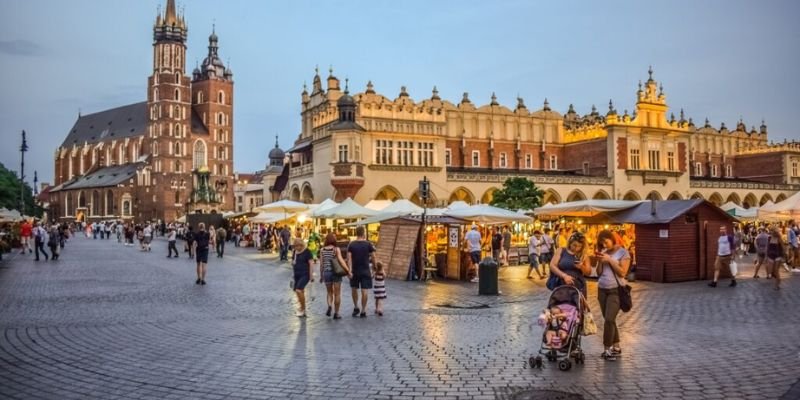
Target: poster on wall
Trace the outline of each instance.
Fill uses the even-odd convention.
[[[459,227],[457,226],[450,226],[449,228],[448,237],[449,247],[456,248],[460,247],[459,246]]]

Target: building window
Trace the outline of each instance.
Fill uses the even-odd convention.
[[[526,154],[525,157],[525,168],[527,169],[531,169],[533,168],[532,163],[532,155],[530,154]]]
[[[204,95],[203,91],[199,91],[197,94],[197,102],[198,104],[203,103],[204,99]]]
[[[433,166],[433,143],[425,142],[421,142],[417,144],[418,153],[417,151],[417,160],[418,164],[422,166],[427,167]]]
[[[718,165],[716,164],[711,164],[710,166],[711,172],[711,176],[714,177],[718,177]]]
[[[449,149],[445,149],[445,166],[451,166],[451,150]]]
[[[558,168],[557,160],[557,156],[555,155],[551,155],[550,158],[550,169],[553,170],[557,170]]]
[[[650,170],[660,170],[660,151],[658,150],[648,150],[648,165]]]
[[[695,172],[696,176],[703,176],[703,172],[702,163],[700,162],[696,162],[695,165]]]
[[[507,155],[505,152],[501,152],[499,156],[499,167],[502,168],[507,168]]]
[[[131,204],[130,200],[123,200],[122,205],[122,212],[123,216],[130,216],[131,214]]]
[[[725,172],[727,177],[732,178],[733,176],[732,165],[729,164],[725,166]]]
[[[154,88],[153,91],[153,101],[158,101],[159,99],[159,93],[158,88]]]
[[[799,175],[798,166],[798,162],[794,161],[796,162],[792,162],[792,177],[798,177]]]
[[[223,91],[219,91],[218,94],[218,103],[223,104],[225,103],[225,94]]]
[[[344,163],[348,162],[348,145],[339,145],[338,148],[338,162],[340,163]]]
[[[638,149],[631,149],[630,152],[630,169],[635,170],[639,170],[641,166],[640,161],[640,150]]]
[[[181,156],[181,146],[180,142],[175,142],[174,145],[174,152],[173,150],[174,155],[179,156]]]
[[[176,101],[180,101],[180,91],[179,89],[175,89],[175,99]]]
[[[472,166],[475,167],[479,167],[480,165],[480,152],[476,150],[473,150],[472,153]]]
[[[673,151],[669,151],[668,153],[667,151],[667,169],[670,171],[674,171],[676,170],[675,165],[675,154]]]
[[[393,164],[393,142],[385,140],[376,140],[376,157],[375,161],[377,164],[388,165]]]
[[[206,165],[206,146],[204,142],[200,140],[195,142],[193,152],[193,168],[198,169]]]
[[[583,175],[589,175],[590,170],[589,166],[590,166],[589,162],[583,162],[582,169]]]

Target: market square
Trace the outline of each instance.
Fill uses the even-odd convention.
[[[178,2],[171,0],[128,2],[32,0],[0,3],[0,54],[6,77],[0,119],[6,146],[0,146],[0,395],[12,399],[353,399],[641,399],[800,399],[800,347],[795,342],[800,262],[800,144],[794,119],[800,50],[784,43],[800,33],[794,19],[800,4],[786,0],[764,3],[678,0],[669,4],[536,3],[360,2]]]

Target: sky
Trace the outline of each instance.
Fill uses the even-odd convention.
[[[654,78],[663,84],[671,111],[682,109],[699,125],[707,117],[716,128],[724,121],[730,129],[741,117],[749,127],[767,121],[770,141],[800,139],[797,117],[800,88],[800,2],[789,0],[743,1],[714,0],[636,1],[527,1],[429,0],[389,1],[346,0],[314,1],[197,0],[181,2],[189,28],[187,74],[207,55],[208,36],[215,23],[222,58],[234,71],[234,169],[247,173],[263,168],[277,135],[282,149],[290,148],[300,131],[300,94],[305,81],[310,87],[317,64],[324,80],[331,65],[337,78],[350,80],[351,93],[362,92],[370,79],[378,92],[394,99],[404,84],[414,100],[428,99],[435,84],[442,98],[457,103],[467,91],[474,104],[488,104],[493,91],[501,104],[514,108],[517,96],[524,98],[529,110],[539,109],[546,97],[553,109],[564,112],[571,102],[582,115],[594,104],[604,113],[611,98],[617,110],[633,110],[638,80],[646,80],[648,65],[654,68]],[[37,169],[40,181],[53,181],[53,155],[81,112],[86,114],[145,100],[147,77],[152,73],[152,27],[158,7],[167,0],[0,0],[0,162],[17,171],[21,130],[26,130],[30,149],[26,156],[26,173],[29,183]]]

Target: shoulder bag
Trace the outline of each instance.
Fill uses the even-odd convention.
[[[561,279],[554,273],[553,272],[551,267],[550,273],[546,282],[546,286],[549,290],[553,290],[557,287],[561,285]],[[563,249],[559,249],[559,257],[563,256]]]
[[[632,287],[626,283],[624,286],[619,282],[616,272],[612,270],[614,278],[618,285],[617,289],[619,298],[620,308],[623,312],[629,312],[632,308],[632,300],[631,293]]]
[[[344,276],[348,274],[339,261],[339,252],[338,248],[334,248],[334,253],[331,260],[331,269],[334,274],[338,276]]]

